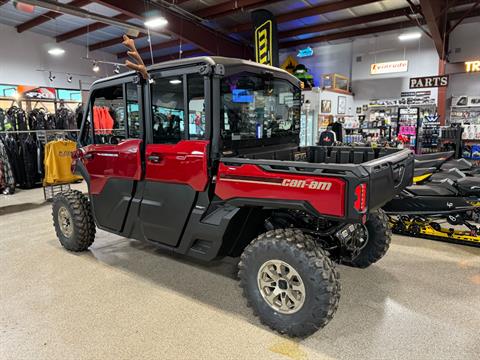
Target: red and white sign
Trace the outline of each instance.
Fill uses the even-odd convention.
[[[390,62],[378,63],[371,64],[371,75],[390,73],[406,72],[408,69],[408,60],[403,60],[399,61],[394,61]]]

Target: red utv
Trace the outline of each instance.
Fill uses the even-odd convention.
[[[283,70],[247,61],[220,57],[201,57],[167,62],[148,67],[149,81],[134,71],[97,81],[92,86],[82,125],[75,165],[88,184],[89,196],[73,190],[56,196],[53,205],[53,219],[57,235],[64,248],[73,251],[84,251],[93,243],[96,227],[125,237],[143,240],[167,250],[206,261],[225,256],[240,257],[239,276],[245,297],[263,323],[280,332],[293,336],[305,336],[328,324],[337,308],[340,294],[339,278],[334,262],[364,268],[379,260],[388,250],[391,233],[380,207],[411,183],[413,171],[413,156],[410,151],[346,147],[299,147],[301,104],[300,82]]]

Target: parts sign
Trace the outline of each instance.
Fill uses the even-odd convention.
[[[449,76],[447,75],[443,75],[441,76],[434,76],[424,77],[410,78],[410,89],[423,88],[446,87],[448,86],[448,82]]]

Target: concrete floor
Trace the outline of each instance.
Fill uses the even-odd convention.
[[[75,255],[62,249],[54,234],[49,205],[41,202],[42,194],[39,189],[21,192],[11,197],[0,197],[0,359],[303,359],[478,359],[480,352],[480,249],[417,239],[395,236],[389,254],[376,265],[364,270],[340,267],[343,289],[339,309],[332,322],[324,329],[303,341],[293,341],[278,335],[263,327],[246,306],[235,278],[235,261],[231,259],[207,265],[169,256],[146,244],[117,237],[100,231],[90,251]]]

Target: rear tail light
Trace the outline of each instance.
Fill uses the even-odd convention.
[[[365,183],[361,183],[363,184],[359,184],[355,189],[355,193],[354,191],[356,198],[354,204],[354,208],[359,212],[365,212],[367,208],[367,184]]]

